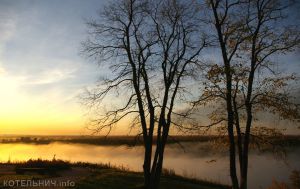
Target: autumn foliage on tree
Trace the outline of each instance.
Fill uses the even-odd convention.
[[[247,188],[248,158],[250,141],[257,138],[261,139],[263,135],[277,133],[272,129],[266,129],[266,127],[255,127],[253,122],[259,118],[259,114],[267,112],[292,121],[298,121],[300,116],[299,105],[296,101],[293,94],[288,90],[288,86],[298,78],[294,75],[286,75],[277,71],[274,65],[283,63],[274,59],[273,55],[284,55],[293,51],[299,47],[300,38],[298,26],[294,26],[290,23],[286,22],[284,13],[290,5],[288,2],[277,0],[259,0],[243,1],[211,0],[207,2],[212,19],[210,22],[215,29],[215,37],[217,42],[217,46],[220,50],[222,59],[222,63],[214,63],[206,65],[206,73],[203,84],[205,88],[199,100],[195,102],[195,105],[204,105],[210,102],[214,103],[218,102],[221,106],[211,113],[210,117],[212,121],[212,125],[219,125],[225,122],[226,129],[229,137],[230,165],[230,172],[233,188]],[[239,162],[240,179],[237,175],[236,160],[235,155],[237,151]]]

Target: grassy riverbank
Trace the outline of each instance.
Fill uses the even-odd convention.
[[[43,183],[49,181],[56,184],[63,183],[72,183],[75,185],[64,185],[64,187],[55,185],[58,188],[96,189],[143,189],[143,174],[140,172],[135,172],[131,171],[126,168],[113,166],[109,164],[94,164],[78,162],[79,163],[70,163],[65,161],[57,160],[48,161],[46,160],[30,160],[26,162],[17,162],[13,163],[9,162],[0,164],[0,188],[13,188],[8,186],[8,181],[13,180],[10,184],[13,184],[16,189],[17,180],[26,180],[27,183]],[[164,169],[160,187],[162,189],[170,189],[168,188],[176,189],[216,189],[229,188],[227,186],[212,182],[178,176],[173,170],[165,170]],[[44,188],[55,188],[53,185]],[[26,188],[31,188],[30,186],[26,186]]]

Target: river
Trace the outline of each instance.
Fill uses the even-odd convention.
[[[55,143],[40,145],[16,143],[9,144],[0,144],[0,162],[15,161],[22,161],[30,159],[52,159],[55,155],[56,159],[61,159],[76,162],[80,161],[94,163],[110,163],[117,166],[123,166],[136,171],[142,171],[143,157],[143,150],[142,146],[133,147],[121,146],[102,146],[83,144],[77,144]],[[205,144],[193,143],[185,143],[183,148],[176,144],[169,145],[166,149],[164,167],[169,169],[173,169],[176,173],[183,176],[204,179],[219,182],[226,184],[230,184],[229,169],[229,161],[226,151],[217,149],[209,150]],[[266,188],[271,185],[273,179],[282,182],[288,182],[289,175],[294,170],[300,171],[300,160],[299,162],[300,147],[296,147],[292,149],[288,149],[288,154],[285,160],[276,157],[270,152],[261,153],[255,152],[251,153],[249,157],[249,188]]]

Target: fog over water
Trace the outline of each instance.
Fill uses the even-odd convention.
[[[16,143],[14,144],[0,144],[0,161],[4,162],[9,161],[21,161],[40,158],[45,159],[52,159],[54,156],[58,159],[67,160],[73,162],[78,162],[78,161],[94,163],[110,163],[117,166],[121,165],[127,167],[132,170],[138,171],[142,171],[143,157],[143,146],[134,147],[120,146],[102,146],[82,144],[76,144],[54,143],[42,145],[26,144]],[[176,144],[169,145],[166,149],[164,168],[173,169],[178,174],[189,177],[211,180],[227,184],[230,184],[229,169],[229,162],[226,149],[211,149],[206,143],[183,143],[184,149]],[[300,160],[299,162],[300,146],[288,149],[288,157],[284,160],[276,158],[271,152],[260,153],[254,152],[249,155],[249,188],[265,188],[269,186],[273,179],[281,182],[283,181],[287,182],[291,171],[296,170],[300,171]]]

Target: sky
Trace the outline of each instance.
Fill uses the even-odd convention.
[[[80,50],[80,44],[87,36],[87,30],[85,24],[85,19],[94,18],[98,10],[108,1],[101,0],[0,0],[0,135],[7,134],[30,134],[34,135],[45,134],[65,135],[90,134],[85,128],[86,120],[84,108],[80,105],[78,95],[82,92],[84,88],[94,84],[99,77],[100,68],[95,64],[86,60],[79,54]],[[284,59],[292,63],[287,67],[281,68],[287,71],[300,73],[299,58],[299,52],[296,53]],[[299,14],[295,15],[295,19],[299,20]]]
[[[84,126],[85,122],[84,113],[81,106],[78,102],[78,95],[82,92],[83,88],[92,84],[97,80],[99,67],[97,65],[89,62],[79,55],[80,48],[80,44],[86,37],[86,32],[85,19],[95,17],[97,10],[101,9],[105,1],[93,0],[53,0],[49,1],[31,0],[0,0],[0,108],[0,134],[81,134],[85,132]]]

